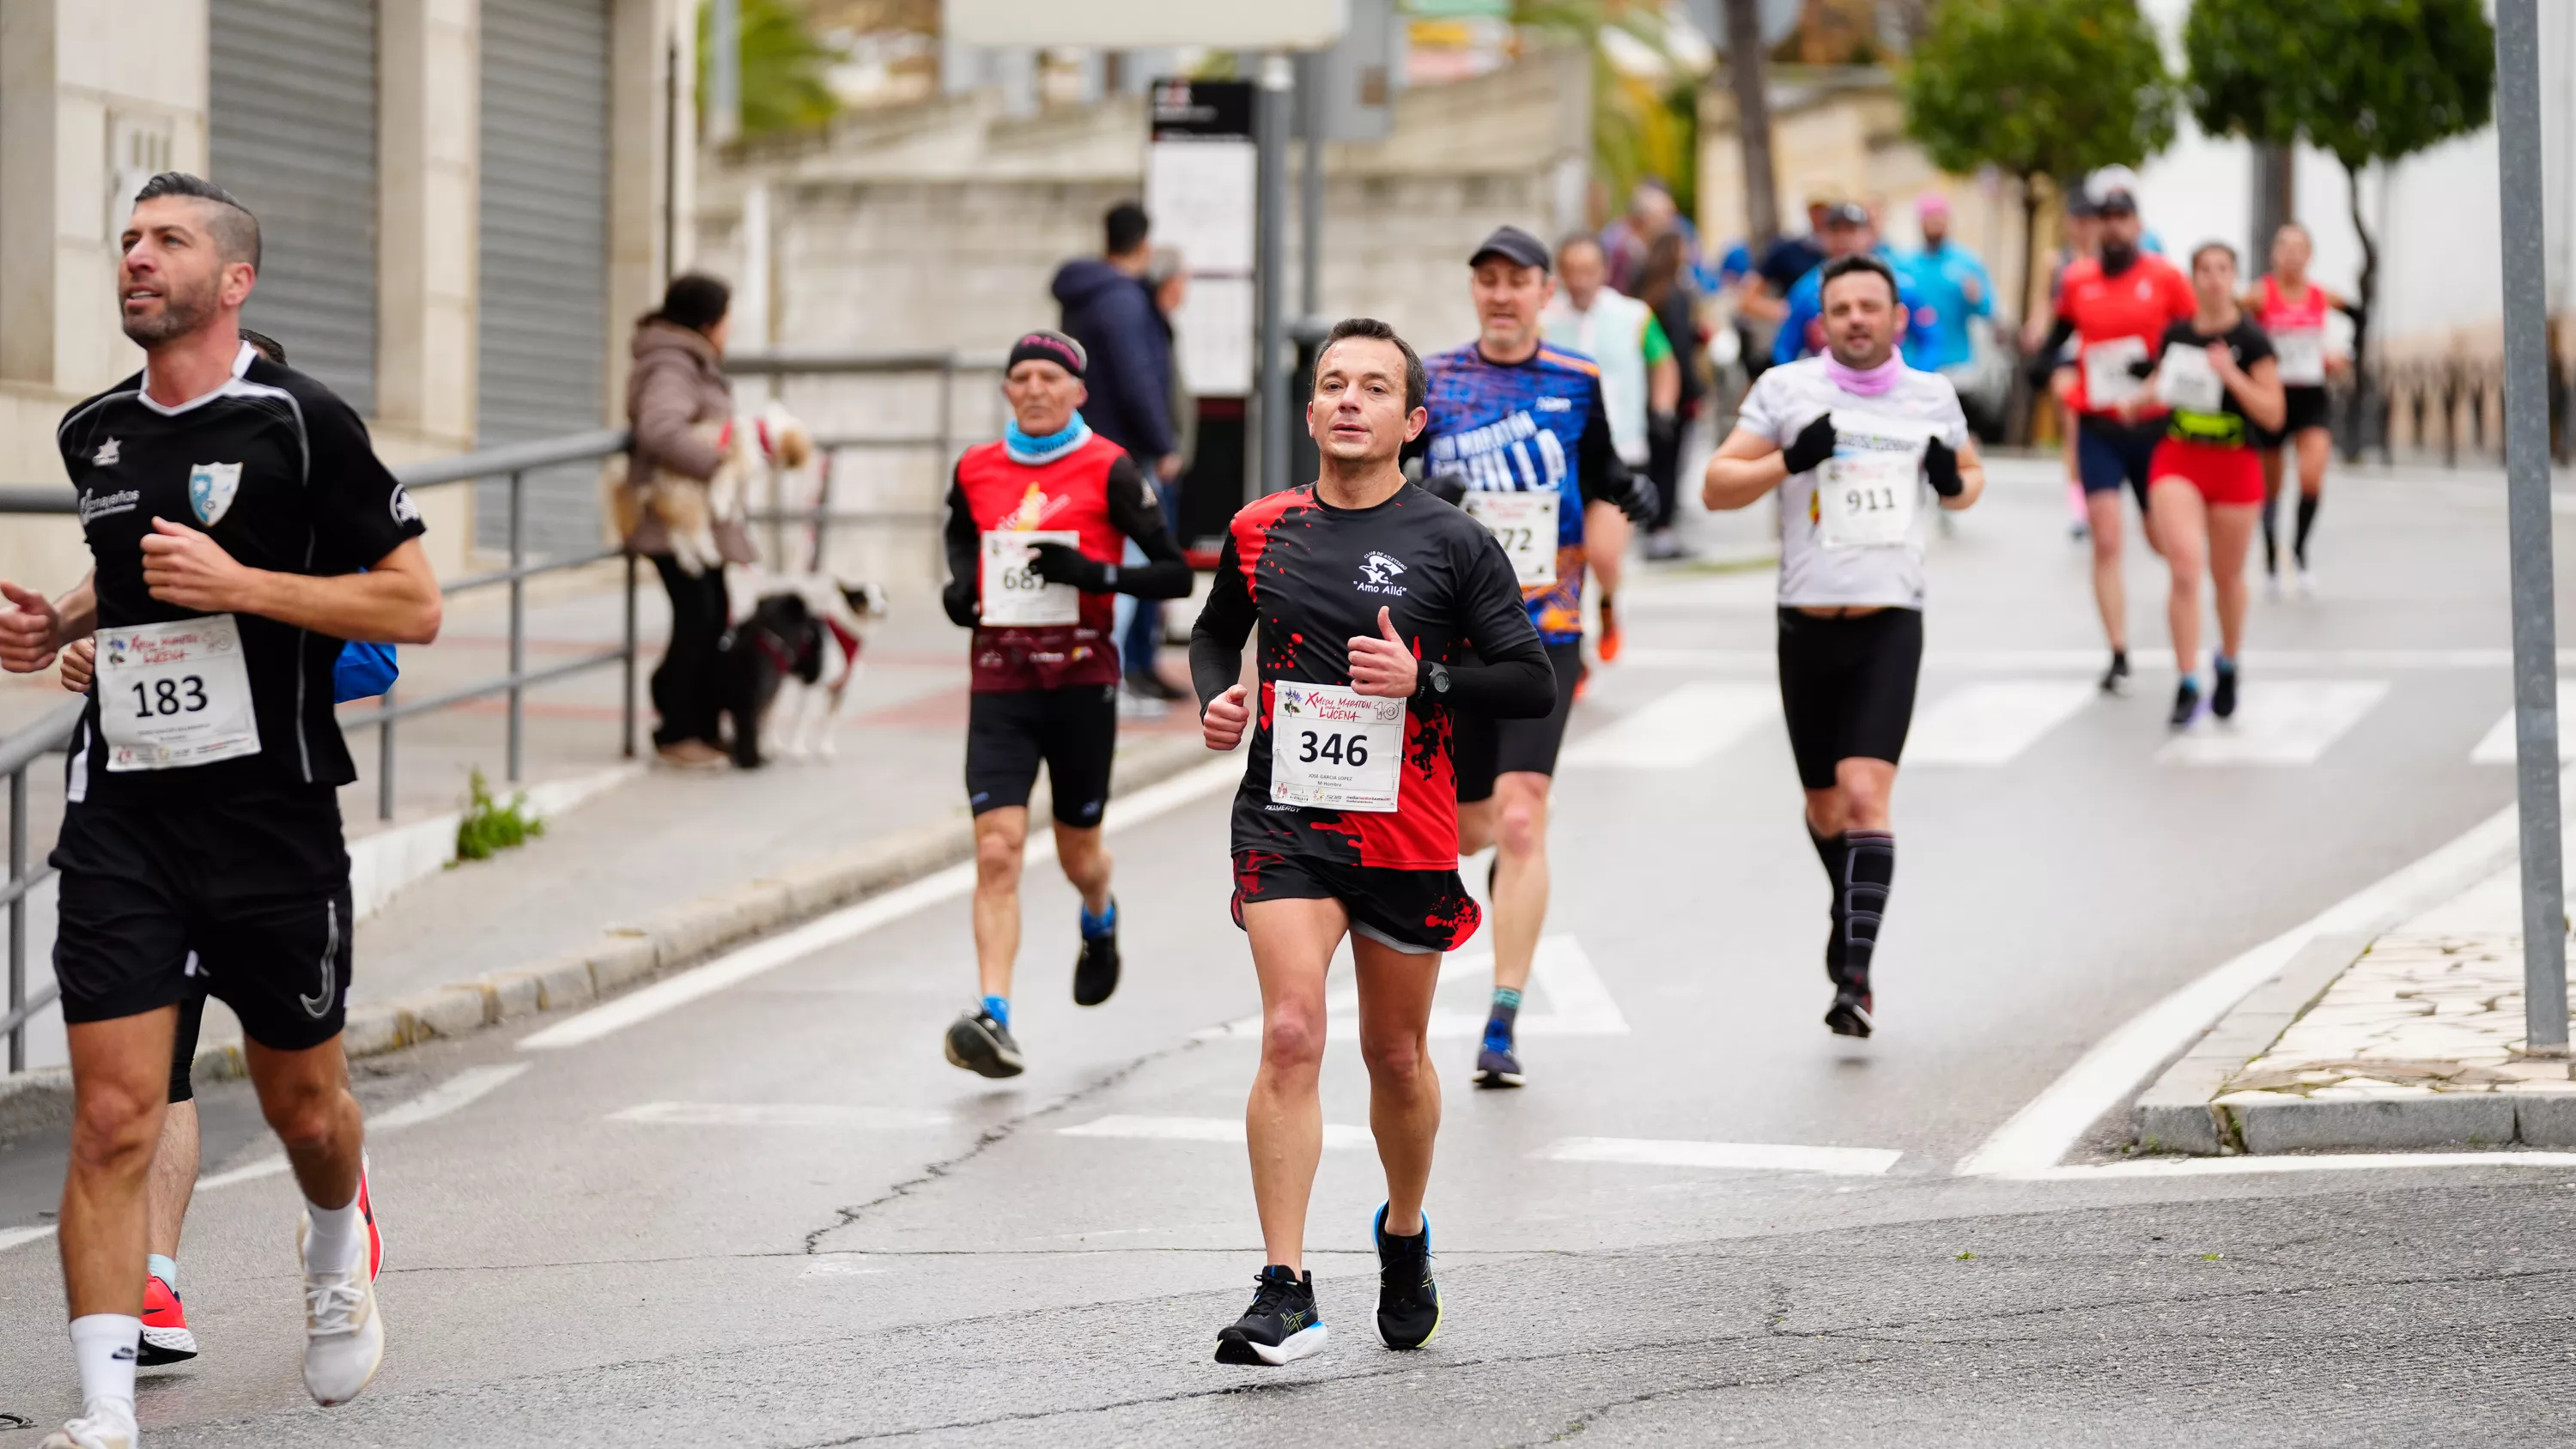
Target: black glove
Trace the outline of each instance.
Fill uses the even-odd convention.
[[[1803,429],[1782,453],[1788,472],[1793,475],[1812,471],[1830,459],[1836,449],[1837,437],[1829,415],[1820,415]]]
[[[1678,436],[1682,419],[1677,413],[1658,412],[1649,414],[1648,425],[1648,436],[1652,445],[1658,447],[1671,446]]]
[[[1467,481],[1464,474],[1454,471],[1425,475],[1419,486],[1436,498],[1453,506],[1460,506],[1467,491]]]
[[[2131,360],[2126,366],[2126,371],[2134,378],[2141,380],[2151,377],[2154,373],[2157,365],[2156,359],[2150,357]]]
[[[1928,441],[1923,461],[1924,475],[1937,495],[1944,498],[1954,498],[1961,495],[1963,484],[1955,451],[1937,437]]]
[[[1651,521],[1657,512],[1659,495],[1654,483],[1642,473],[1628,474],[1625,489],[1603,500],[1613,503],[1632,523],[1646,523]]]
[[[2048,352],[2033,357],[2026,370],[2028,378],[2034,388],[2044,391],[2050,387],[2054,374],[2064,364],[2058,353]]]
[[[947,616],[959,627],[974,628],[980,624],[980,604],[972,581],[959,579],[951,581],[942,591],[942,603]]]
[[[1087,593],[1103,593],[1111,591],[1114,578],[1110,567],[1088,557],[1074,547],[1054,542],[1042,542],[1031,546],[1031,569],[1038,577],[1049,584],[1067,584]]]

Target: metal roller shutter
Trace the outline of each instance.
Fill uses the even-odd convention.
[[[609,0],[482,0],[482,59],[478,431],[483,446],[548,437],[600,426],[606,414],[604,351],[608,343]],[[601,528],[595,466],[585,465],[530,478],[527,515],[532,550],[557,554],[598,546]],[[507,544],[507,495],[504,486],[486,484],[477,506],[478,542],[492,548]]]
[[[278,338],[293,365],[328,384],[363,415],[373,413],[377,338],[377,33],[375,0],[211,0],[210,144],[212,179],[235,194],[263,224],[263,264],[243,322]]]

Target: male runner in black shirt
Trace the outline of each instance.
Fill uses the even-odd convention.
[[[1348,933],[1358,969],[1361,1048],[1372,1082],[1371,1120],[1389,1189],[1373,1230],[1382,1264],[1377,1326],[1390,1348],[1415,1349],[1437,1332],[1441,1317],[1423,1205],[1441,1104],[1426,1039],[1440,956],[1475,933],[1481,913],[1458,879],[1453,735],[1458,712],[1528,719],[1554,709],[1557,687],[1506,553],[1482,524],[1402,479],[1398,453],[1427,423],[1425,369],[1415,353],[1384,322],[1351,318],[1334,327],[1318,357],[1307,422],[1320,454],[1320,481],[1257,500],[1234,517],[1189,653],[1208,746],[1231,751],[1251,729],[1246,775],[1232,814],[1236,918],[1248,935],[1264,1001],[1263,1056],[1247,1110],[1247,1136],[1267,1259],[1251,1308],[1218,1336],[1219,1362],[1279,1365],[1321,1350],[1326,1335],[1301,1258],[1305,1217],[1322,1144],[1318,1077],[1326,1036],[1325,977],[1337,944]],[[1258,624],[1259,710],[1240,682],[1243,646]]]
[[[133,1383],[145,1274],[144,1176],[165,1107],[178,1006],[199,988],[226,1000],[243,1024],[248,1072],[308,1203],[298,1239],[304,1264],[307,1390],[326,1407],[355,1397],[383,1355],[361,1188],[363,1127],[339,1043],[351,963],[349,870],[335,792],[356,773],[332,712],[334,664],[345,640],[428,644],[442,609],[415,505],[377,459],[353,410],[311,378],[263,360],[239,337],[238,312],[257,281],[258,223],[220,188],[175,172],[145,184],[123,235],[119,295],[125,332],[146,351],[145,370],[71,410],[57,435],[96,568],[60,601],[1,583],[0,668],[40,671],[71,641],[97,634],[92,700],[69,749],[66,816],[52,860],[62,874],[55,958],[77,1102],[59,1234],[85,1413],[43,1442],[45,1449],[134,1449]]]

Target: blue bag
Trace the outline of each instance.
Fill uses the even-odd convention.
[[[394,645],[348,642],[334,663],[334,703],[343,703],[382,695],[397,682],[399,672]]]

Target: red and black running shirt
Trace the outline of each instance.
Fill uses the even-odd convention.
[[[1508,558],[1491,533],[1463,512],[1408,483],[1383,503],[1356,512],[1325,504],[1310,484],[1261,498],[1237,513],[1229,528],[1209,598],[1193,630],[1192,665],[1202,704],[1236,681],[1241,649],[1255,629],[1259,681],[1247,766],[1232,817],[1232,848],[1313,857],[1369,868],[1454,871],[1458,860],[1452,710],[1487,705],[1495,715],[1544,715],[1554,704],[1553,676]],[[1462,666],[1471,655],[1487,668],[1464,665],[1445,705],[1418,692],[1408,706],[1397,806],[1394,812],[1337,811],[1278,804],[1271,801],[1271,689],[1277,680],[1349,685],[1348,639],[1377,633],[1380,607],[1420,661]]]
[[[1084,556],[1115,566],[1132,538],[1150,559],[1180,560],[1153,488],[1123,448],[1096,434],[1061,457],[1035,465],[1013,460],[1000,440],[970,448],[956,463],[943,535],[952,579],[971,584],[981,598],[981,534],[993,531],[1074,531]],[[1119,650],[1111,637],[1115,604],[1112,593],[1082,593],[1077,622],[1068,626],[975,628],[971,645],[973,692],[1007,692],[1117,683],[1120,677]]]
[[[2146,357],[2155,357],[2169,324],[2193,318],[2198,308],[2191,284],[2172,263],[2155,254],[2142,254],[2116,276],[2105,275],[2098,257],[2080,258],[2063,270],[2057,308],[2059,318],[2070,324],[2082,349],[2131,336],[2144,343]],[[2078,413],[2109,414],[2113,409],[2093,405],[2085,385],[2079,360],[2072,402]]]

